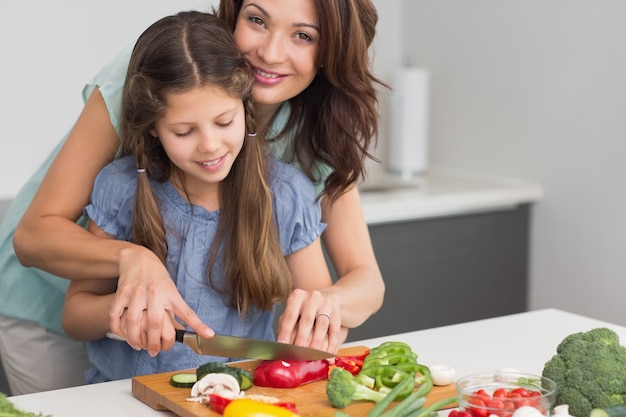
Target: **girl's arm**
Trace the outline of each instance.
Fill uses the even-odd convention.
[[[67,291],[62,316],[62,324],[66,333],[75,340],[88,341],[98,340],[106,337],[106,333],[110,331],[109,318],[109,310],[114,298],[117,285],[117,279],[85,279],[71,281]],[[98,238],[105,240],[114,240],[114,237],[104,232],[90,220],[88,226],[89,232]]]
[[[310,269],[310,273],[318,275],[321,279],[306,278],[313,280],[308,284],[294,278],[294,290],[287,301],[287,306],[279,322],[278,341],[317,348],[332,352],[336,351],[347,335],[347,328],[357,327],[378,310],[382,304],[385,286],[375,257],[368,230],[362,211],[357,187],[354,186],[333,203],[322,200],[322,220],[328,225],[322,237],[339,278],[333,286],[326,278],[328,271],[322,252],[312,245],[293,254],[287,259],[291,270],[297,258],[308,257],[308,267],[306,262],[299,263]],[[327,317],[319,313],[329,314],[330,318],[328,330],[323,329],[322,323],[326,323]]]
[[[75,280],[119,278],[118,290],[111,312],[111,330],[125,337],[134,348],[142,347],[151,351],[161,350],[161,328],[165,310],[177,316],[194,330],[206,337],[211,337],[213,333],[186,304],[176,289],[165,267],[152,252],[141,246],[113,239],[103,239],[87,231],[75,223],[89,201],[94,181],[99,171],[114,158],[120,144],[119,139],[110,121],[106,104],[99,90],[95,89],[87,101],[83,110],[70,134],[50,167],[30,205],[16,228],[13,241],[16,254],[24,266],[40,268],[55,275]],[[147,317],[151,329],[146,340],[141,337],[141,322]]]

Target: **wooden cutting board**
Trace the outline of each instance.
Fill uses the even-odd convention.
[[[190,395],[190,388],[178,388],[171,386],[169,382],[172,375],[181,371],[133,377],[132,382],[132,392],[133,396],[156,410],[168,410],[181,417],[219,417],[220,415],[212,410],[206,405],[185,401]],[[259,394],[277,397],[282,401],[295,403],[301,417],[332,417],[337,410],[330,405],[325,392],[327,380],[322,380],[294,388],[284,389],[270,388],[254,386],[245,392],[249,394]],[[445,386],[435,386],[427,396],[426,406],[442,399],[456,396],[455,383]],[[347,408],[340,410],[354,417],[365,417],[375,404],[367,401],[354,401]],[[359,355],[368,348],[361,346],[340,349],[339,355]],[[259,361],[246,361],[228,364],[253,372]],[[196,370],[189,370],[191,374]],[[450,408],[457,405],[453,404]]]

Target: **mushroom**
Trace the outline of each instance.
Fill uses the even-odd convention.
[[[230,374],[222,373],[209,373],[194,384],[191,390],[192,397],[196,397],[207,396],[212,393],[218,394],[221,396],[229,398],[234,398],[240,394],[240,387],[236,378]]]
[[[433,365],[429,367],[431,373],[431,377],[434,385],[441,386],[448,385],[455,382],[456,376],[456,370],[450,366],[444,365]]]

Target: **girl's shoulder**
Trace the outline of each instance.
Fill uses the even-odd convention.
[[[290,164],[281,161],[272,155],[269,157],[270,169],[270,187],[274,193],[279,192],[287,192],[291,194],[298,194],[309,199],[315,199],[315,189],[314,185],[306,175],[301,170]]]
[[[137,171],[135,163],[132,157],[122,157],[111,162],[104,167],[97,176],[94,185],[94,195],[111,196],[115,195],[126,196],[135,188],[136,184]]]

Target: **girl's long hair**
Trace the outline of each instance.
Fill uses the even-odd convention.
[[[209,84],[221,87],[232,96],[243,100],[246,117],[246,129],[248,133],[256,132],[250,95],[253,79],[249,68],[236,49],[231,30],[215,15],[198,12],[182,12],[164,18],[151,25],[138,39],[131,57],[123,93],[121,124],[123,143],[123,154],[133,156],[138,168],[145,169],[145,174],[138,173],[133,220],[133,231],[135,242],[150,248],[165,265],[168,254],[166,235],[167,231],[159,210],[159,204],[151,188],[149,180],[163,182],[181,173],[169,160],[159,140],[151,135],[157,121],[166,111],[167,94],[180,93]],[[227,301],[243,315],[247,314],[252,306],[260,310],[270,310],[274,303],[285,299],[291,289],[291,280],[281,248],[272,210],[272,202],[268,181],[269,163],[262,136],[244,138],[244,144],[226,179],[220,183],[220,221],[209,257],[208,279],[211,286],[225,296]],[[224,255],[224,285],[218,285],[212,271],[216,258]]]
[[[368,49],[373,42],[378,16],[376,9],[371,0],[314,0],[319,19],[321,32],[318,56],[316,62],[318,72],[312,83],[302,92],[290,100],[292,112],[283,133],[296,129],[295,158],[311,180],[316,181],[314,165],[321,162],[329,165],[333,171],[326,180],[324,192],[334,201],[355,182],[366,177],[365,163],[367,158],[376,159],[369,151],[376,144],[379,126],[377,86],[389,87],[373,75]],[[217,14],[234,30],[243,0],[221,0]]]

